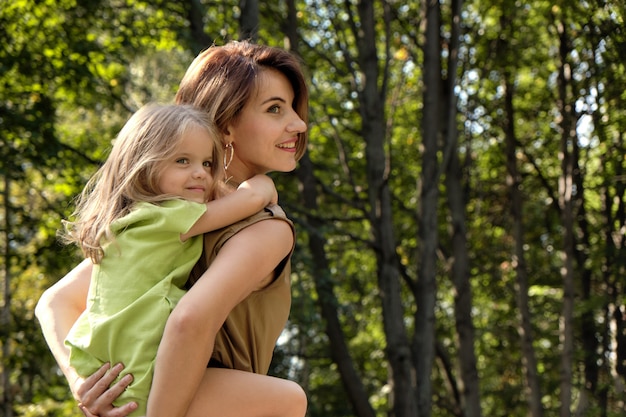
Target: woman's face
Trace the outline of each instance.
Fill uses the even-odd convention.
[[[307,126],[292,107],[294,99],[294,92],[287,78],[281,72],[271,69],[267,69],[259,72],[258,90],[244,107],[236,121],[229,125],[224,140],[228,142],[233,142],[234,158],[227,172],[227,176],[232,176],[235,181],[243,181],[257,174],[262,174],[272,171],[288,172],[294,170],[296,166],[296,144],[298,140],[298,134],[306,131]]]

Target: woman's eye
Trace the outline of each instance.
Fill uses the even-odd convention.
[[[278,105],[272,105],[268,110],[269,113],[279,113],[280,111],[280,106]]]

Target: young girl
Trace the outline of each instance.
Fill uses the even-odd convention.
[[[165,324],[172,310],[185,292],[184,285],[192,268],[201,255],[203,246],[201,234],[224,227],[252,215],[278,199],[273,182],[266,175],[257,175],[242,183],[234,192],[213,201],[219,192],[228,155],[224,155],[220,139],[207,113],[188,105],[151,106],[143,108],[133,115],[118,135],[108,159],[90,180],[79,198],[73,222],[65,222],[65,232],[61,235],[67,243],[76,243],[94,264],[86,310],[72,328],[66,339],[70,352],[70,363],[81,376],[91,375],[105,363],[123,362],[135,380],[119,399],[120,403],[134,401],[141,406],[131,415],[145,415],[148,395],[152,383],[154,361]]]

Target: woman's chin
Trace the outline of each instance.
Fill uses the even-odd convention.
[[[287,173],[295,170],[297,166],[297,164],[295,160],[294,160],[287,163],[283,164],[275,169],[272,170],[274,171]]]

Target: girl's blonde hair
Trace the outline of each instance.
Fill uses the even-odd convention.
[[[210,194],[212,200],[219,180],[224,178],[223,151],[219,133],[206,112],[191,105],[147,105],[138,110],[128,121],[115,139],[112,149],[106,161],[90,179],[77,199],[76,209],[72,216],[75,221],[64,221],[64,229],[60,234],[64,243],[75,243],[81,248],[85,256],[90,257],[95,264],[101,261],[103,255],[102,244],[114,240],[110,228],[111,223],[129,213],[137,202],[149,202],[156,203],[177,197],[163,194],[158,187],[161,163],[171,156],[183,137],[190,129],[200,127],[206,130],[213,141],[213,161],[211,173],[214,180]]]

